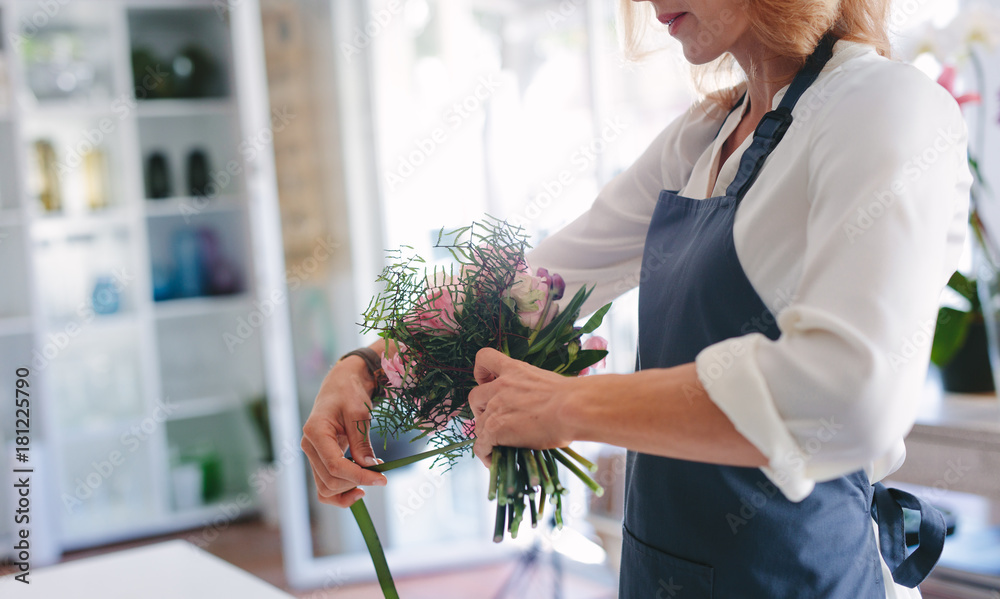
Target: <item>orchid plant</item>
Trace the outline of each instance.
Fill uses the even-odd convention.
[[[914,35],[904,36],[904,43],[901,49],[905,58],[912,62],[922,55],[931,54],[942,67],[937,82],[950,93],[961,108],[981,104],[982,98],[979,92],[986,80],[980,53],[1000,47],[1000,11],[987,2],[980,1],[971,3],[944,27],[935,27],[929,24]],[[965,343],[972,325],[984,319],[975,278],[956,272],[949,281],[948,286],[967,301],[964,309],[945,307],[940,308],[931,357],[932,361],[939,366],[947,366]],[[983,144],[987,123],[985,110],[980,108],[976,113],[975,132],[976,149],[970,148],[968,160],[974,180],[971,192],[970,226],[989,270],[993,273],[1000,271],[1000,247],[988,232],[981,215],[983,197],[988,190],[978,159],[983,155]],[[959,90],[959,66],[967,66],[973,80],[972,89],[964,91]]]

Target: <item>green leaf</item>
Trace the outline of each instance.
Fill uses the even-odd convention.
[[[574,361],[568,365],[565,371],[566,374],[574,374],[578,373],[582,370],[599,362],[607,356],[608,350],[581,350]]]
[[[558,339],[558,335],[565,332],[567,326],[572,327],[573,321],[578,317],[580,308],[590,294],[593,289],[581,288],[567,305],[563,308],[558,316],[538,333],[534,341],[529,348],[526,356],[542,350],[554,340]]]
[[[471,439],[466,441],[445,446],[403,458],[383,463],[365,468],[377,472],[383,472],[406,466],[430,457],[462,449],[473,444],[475,439]]]
[[[351,511],[360,529],[373,562],[381,589],[386,599],[400,599],[388,566],[384,551],[373,522],[363,500],[359,499],[350,506]]]
[[[978,300],[976,286],[976,282],[968,278],[959,271],[955,271],[948,282],[948,286],[960,294],[971,303],[976,304]]]
[[[964,344],[968,335],[969,326],[974,316],[971,312],[965,312],[948,307],[942,307],[939,312],[931,353],[931,361],[940,367],[945,366],[951,362],[958,351]]]
[[[580,332],[582,334],[588,334],[594,331],[602,324],[604,317],[613,304],[608,303],[596,311],[582,328]]]

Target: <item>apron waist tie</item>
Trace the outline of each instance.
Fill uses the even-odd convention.
[[[914,588],[927,577],[939,559],[943,549],[946,535],[946,525],[942,512],[912,494],[893,488],[889,488],[879,482],[874,485],[872,513],[878,523],[880,552],[891,572],[895,582],[909,588]],[[902,507],[920,512],[920,523],[917,548],[907,557]]]

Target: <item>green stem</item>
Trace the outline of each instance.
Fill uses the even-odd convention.
[[[386,599],[399,599],[387,562],[384,551],[368,511],[362,499],[359,499],[352,504],[350,508],[362,534],[373,562],[382,591]]]
[[[523,454],[525,458],[526,467],[529,477],[528,483],[532,490],[536,487],[540,485],[540,474],[537,462],[534,456],[534,452],[530,450],[526,450]]]
[[[567,467],[598,496],[602,496],[604,491],[602,487],[592,479],[575,464],[558,451],[553,451],[552,454],[556,459]]]
[[[504,448],[504,451],[506,459],[506,479],[505,494],[510,498],[514,497],[516,486],[516,450],[513,448]]]
[[[539,467],[539,473],[541,477],[542,488],[544,493],[551,494],[555,492],[555,486],[550,473],[549,472],[547,463],[542,453],[540,452],[534,452],[537,456],[536,461]]]
[[[491,459],[491,463],[489,471],[490,483],[488,494],[488,500],[492,501],[496,499],[498,483],[499,464],[500,460],[498,455],[494,454]]]
[[[366,469],[377,472],[383,472],[409,465],[427,458],[463,448],[473,444],[475,439],[465,441],[445,446],[404,458],[367,467]]]
[[[376,571],[379,583],[386,599],[399,599],[388,565],[383,548],[369,513],[361,498],[352,504],[350,508],[362,534]],[[409,465],[427,458],[465,447],[474,443],[474,440],[468,440],[400,459],[371,466],[366,469],[378,472],[382,472]]]
[[[506,515],[506,504],[498,500],[497,504],[495,526],[493,539],[495,543],[499,543],[503,541]]]
[[[563,447],[554,451],[560,451],[564,453],[575,460],[590,472],[595,473],[598,469],[596,465],[589,461],[569,447]]]

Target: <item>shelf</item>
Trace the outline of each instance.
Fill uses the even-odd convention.
[[[121,118],[112,107],[118,104],[113,102],[109,101],[102,104],[93,104],[86,102],[80,102],[72,100],[50,100],[34,103],[23,103],[21,118],[91,120],[105,118],[112,119],[113,123],[117,124]]]
[[[171,402],[172,411],[168,419],[174,421],[209,416],[228,411],[243,408],[247,403],[235,394],[194,399],[177,400]]]
[[[229,98],[205,98],[203,99],[163,99],[143,100],[137,102],[137,113],[140,118],[186,117],[212,115],[227,115],[232,113],[235,107],[233,101]]]
[[[32,321],[30,317],[24,316],[22,317],[0,317],[0,337],[4,337],[20,335],[26,335],[32,333]]]
[[[160,199],[148,199],[144,201],[145,213],[148,218],[182,217],[186,220],[199,215],[230,212],[235,212],[241,210],[243,205],[238,196],[227,195],[213,198],[193,197],[180,197]]]
[[[132,311],[127,310],[109,314],[96,314],[93,319],[86,323],[80,315],[75,315],[71,317],[55,317],[48,319],[45,328],[45,333],[54,333],[65,332],[68,326],[72,324],[76,325],[80,331],[74,337],[95,332],[108,332],[137,326],[138,321],[136,314]]]
[[[123,209],[109,209],[104,211],[80,215],[40,215],[33,219],[31,223],[32,232],[36,237],[47,238],[89,234],[102,229],[128,226],[128,213]]]
[[[97,442],[109,439],[118,440],[131,431],[132,427],[140,427],[142,419],[138,416],[128,418],[117,418],[104,420],[94,424],[84,424],[62,434],[58,442],[63,445]]]
[[[234,295],[202,297],[182,298],[154,302],[156,318],[161,319],[188,318],[217,314],[239,308],[244,308],[249,302],[249,296],[243,293]]]

